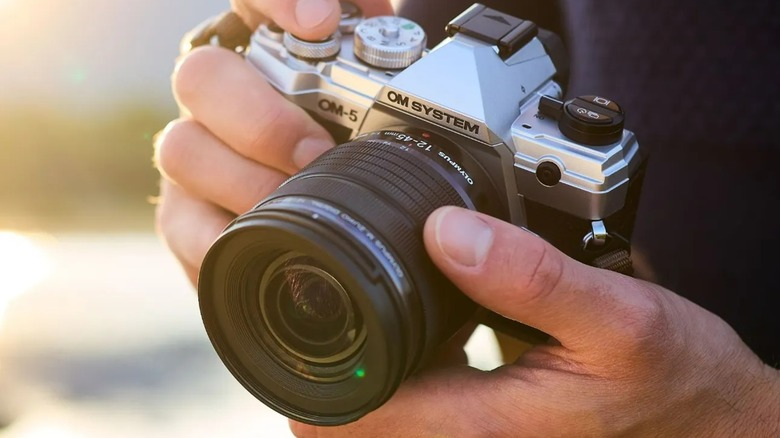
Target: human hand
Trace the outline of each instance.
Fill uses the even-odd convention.
[[[305,111],[286,100],[271,87],[256,70],[233,52],[215,47],[201,47],[180,58],[173,76],[173,90],[183,116],[168,125],[155,142],[155,158],[163,177],[157,213],[157,226],[160,234],[181,263],[192,283],[196,284],[201,263],[210,245],[235,216],[246,212],[277,188],[284,180],[335,144],[327,131],[311,119]],[[341,18],[338,0],[233,0],[233,7],[247,24],[254,28],[267,17],[294,34],[307,39],[323,38],[335,31]],[[361,7],[366,15],[393,14],[389,0],[357,0],[356,4]]]
[[[356,422],[344,426],[322,428],[291,422],[292,431],[299,437],[342,437],[615,436],[780,436],[780,372],[762,363],[723,320],[662,287],[575,262],[541,239],[521,229],[488,216],[453,207],[445,207],[434,212],[426,223],[424,237],[427,250],[439,268],[465,293],[480,304],[507,317],[538,328],[552,335],[558,342],[532,348],[513,363],[487,373],[461,365],[426,370],[408,379],[385,405]]]
[[[338,0],[231,0],[232,9],[239,14],[247,25],[253,29],[266,20],[271,19],[282,28],[299,37],[308,40],[316,40],[326,37],[334,32],[338,26],[341,14],[340,4]],[[366,17],[381,15],[393,15],[393,10],[390,0],[349,0],[360,7]]]

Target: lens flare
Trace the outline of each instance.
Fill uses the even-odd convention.
[[[11,231],[0,231],[0,323],[6,308],[14,298],[28,291],[48,276],[51,270],[51,261],[45,252],[29,237]]]

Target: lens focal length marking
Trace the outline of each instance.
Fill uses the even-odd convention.
[[[400,133],[394,133],[397,135],[396,139],[400,141],[414,144],[417,148],[427,152],[432,152],[432,149],[436,146],[424,140],[415,138],[408,134],[398,132]],[[474,181],[472,178],[460,164],[443,151],[439,150],[437,154],[438,156],[448,162],[465,180],[470,185],[474,185]],[[385,132],[388,134],[395,134],[392,132]]]
[[[467,171],[461,160],[439,146],[437,143],[448,143],[448,141],[436,135],[424,131],[416,132],[407,132],[400,130],[386,130],[363,135],[356,138],[355,141],[378,141],[389,146],[403,149],[410,152],[417,152],[428,159],[434,164],[434,168],[453,183],[453,187],[457,190],[467,207],[473,210],[476,208],[471,196],[472,192],[478,189],[477,184],[471,173]],[[452,147],[451,150],[458,151],[461,149]]]
[[[429,156],[435,156],[442,160],[458,174],[470,186],[476,184],[471,176],[461,164],[438,146],[426,140],[415,137],[406,132],[394,131],[382,131],[378,134],[382,137],[388,137],[394,141],[403,143],[406,146],[424,152],[429,153]],[[367,138],[358,137],[356,140],[367,140]]]

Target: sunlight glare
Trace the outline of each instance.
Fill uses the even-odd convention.
[[[48,276],[51,270],[51,261],[45,252],[29,237],[11,231],[0,231],[0,324],[4,312],[13,299],[28,291]]]
[[[20,426],[11,428],[3,437],[14,438],[18,437],[31,438],[76,438],[84,435],[76,433],[63,424],[57,424],[52,420],[44,418],[39,420],[34,418],[32,423],[24,423]]]

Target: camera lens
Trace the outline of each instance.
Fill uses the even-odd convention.
[[[294,253],[287,253],[272,263],[260,284],[260,311],[267,326],[276,341],[292,355],[306,361],[325,363],[342,360],[355,352],[366,335],[359,310],[353,307],[351,300],[341,283],[313,258]]]
[[[441,343],[450,337],[469,317],[476,307],[436,269],[426,252],[422,238],[424,222],[435,209],[445,205],[467,207],[499,216],[499,207],[487,203],[500,198],[481,168],[462,148],[435,134],[407,128],[372,133],[333,148],[293,177],[251,211],[237,218],[211,247],[203,263],[198,287],[201,312],[208,335],[227,368],[254,396],[287,417],[315,425],[336,425],[352,422],[382,405],[408,376],[421,367]]]

